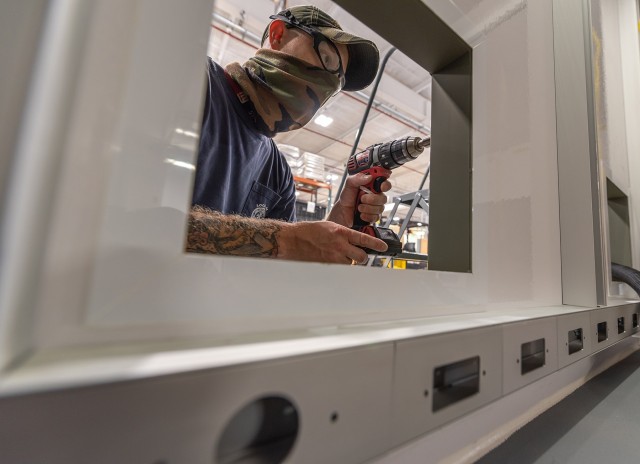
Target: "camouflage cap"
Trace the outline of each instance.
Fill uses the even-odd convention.
[[[277,15],[282,15],[288,11],[302,24],[318,31],[335,43],[344,44],[348,47],[349,59],[345,75],[345,84],[342,90],[351,91],[361,90],[369,85],[376,76],[379,64],[379,52],[377,46],[371,41],[343,31],[338,22],[317,7],[308,5],[294,6],[282,11]],[[262,37],[262,45],[268,37],[269,26],[267,26]]]

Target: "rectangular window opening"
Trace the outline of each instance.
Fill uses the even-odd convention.
[[[545,346],[545,339],[541,338],[536,340],[521,344],[521,374],[523,375],[544,366],[546,361],[545,357],[546,353]]]
[[[607,322],[601,322],[597,324],[597,337],[598,343],[600,343],[608,339],[607,328]]]
[[[618,334],[621,334],[625,332],[625,318],[623,317],[619,317],[617,320]]]
[[[434,369],[433,387],[433,396],[432,411],[434,412],[460,401],[479,392],[480,374],[480,356],[470,358],[438,367]]]
[[[568,343],[567,341],[568,349],[568,354],[571,355],[582,350],[583,348],[583,338],[582,327],[577,329],[569,330],[568,333]]]

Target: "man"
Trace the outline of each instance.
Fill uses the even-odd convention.
[[[363,175],[350,176],[341,195],[325,221],[295,223],[295,187],[290,169],[271,138],[278,133],[302,128],[326,101],[341,90],[359,90],[370,84],[378,70],[379,53],[373,42],[344,32],[330,16],[313,6],[295,6],[272,16],[263,36],[262,46],[244,66],[234,62],[223,69],[209,58],[207,88],[192,208],[187,239],[187,251],[196,252],[337,263],[366,263],[367,256],[360,246],[384,252],[387,247],[383,241],[351,229],[358,189],[370,181]],[[366,193],[359,208],[364,221],[378,221],[386,202],[385,194]],[[392,185],[385,181],[381,190],[388,191]]]

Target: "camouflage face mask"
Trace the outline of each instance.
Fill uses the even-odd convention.
[[[338,76],[329,72],[322,68],[313,66],[288,54],[268,49],[261,49],[242,66],[238,63],[231,63],[225,69],[239,85],[252,102],[265,127],[259,128],[268,135],[273,137],[276,133],[299,129],[309,122],[326,101],[340,89],[340,81]]]

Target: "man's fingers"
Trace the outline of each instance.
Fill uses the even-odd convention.
[[[388,197],[383,193],[367,193],[361,197],[361,204],[375,205],[382,206],[387,203]],[[388,181],[385,181],[381,187],[382,192],[388,191],[391,185]]]
[[[368,261],[368,256],[365,251],[361,249],[354,246],[351,246],[346,255],[353,261],[353,264],[364,264]]]
[[[365,185],[371,181],[371,176],[360,173],[348,177],[346,183],[345,187],[340,196],[339,200],[342,206],[345,206],[349,208],[353,208],[355,206],[359,192],[360,192],[360,186]]]
[[[361,204],[365,205],[380,206],[384,206],[387,202],[387,196],[383,194],[364,194],[361,200]]]
[[[349,242],[353,245],[364,248],[369,248],[381,252],[387,251],[387,244],[381,240],[364,233],[358,232],[354,230],[350,230]]]
[[[359,187],[365,185],[371,181],[371,176],[367,174],[359,173],[355,175],[353,175],[348,177],[346,183],[349,186],[358,188]]]
[[[361,216],[360,216],[363,221],[370,223],[374,223],[380,220],[380,215],[365,214],[361,214]]]
[[[374,215],[381,214],[384,210],[384,205],[368,205],[362,204],[358,206],[358,211],[365,214]]]
[[[348,177],[346,182],[347,186],[354,187],[359,187],[365,185],[371,181],[371,175],[362,173],[359,173]],[[383,192],[390,190],[392,186],[389,181],[384,181],[381,186],[382,193]],[[391,175],[391,171],[385,170],[387,177]]]

